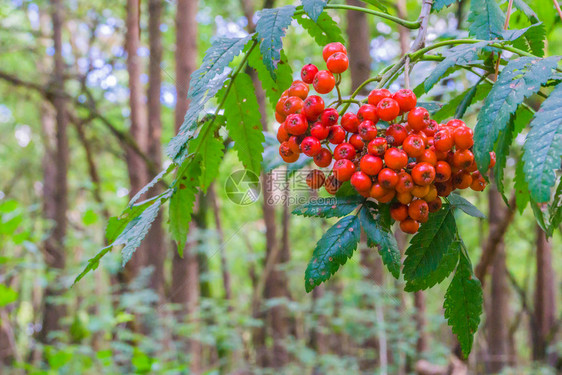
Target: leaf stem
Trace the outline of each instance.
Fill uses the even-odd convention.
[[[410,21],[402,19],[398,17],[393,16],[383,12],[373,10],[366,8],[348,5],[346,4],[327,4],[324,9],[340,9],[357,11],[380,17],[381,18],[388,20],[405,27],[409,29],[418,29],[422,23],[419,20],[415,21]],[[295,12],[299,14],[299,11]]]
[[[444,46],[447,46],[463,44],[473,44],[481,42],[491,42],[489,41],[474,39],[457,39],[455,40],[448,40],[436,43],[418,50],[410,55],[411,60],[417,60],[421,56],[430,51]],[[512,52],[522,56],[534,57],[538,57],[528,52],[509,46],[503,44],[500,42],[498,43],[491,43],[490,46],[498,48]]]

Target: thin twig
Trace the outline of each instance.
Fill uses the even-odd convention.
[[[509,24],[512,8],[513,2],[513,0],[509,0],[506,19],[504,25],[504,30],[508,30]],[[495,69],[495,79],[497,82],[497,79],[499,71],[499,67],[501,59],[502,51],[498,51],[498,58],[496,62]]]
[[[560,5],[559,5],[557,0],[553,0],[553,2],[560,18],[562,21],[562,11],[560,7]]]

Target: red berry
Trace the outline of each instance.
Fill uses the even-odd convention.
[[[398,174],[393,170],[388,168],[384,168],[379,172],[378,177],[378,181],[381,185],[383,187],[386,189],[390,189],[394,188],[397,184],[399,180]]]
[[[317,120],[324,110],[324,101],[321,97],[316,95],[312,95],[304,100],[302,112],[304,114],[308,121],[313,122]]]
[[[428,220],[429,211],[429,207],[426,201],[422,199],[418,199],[411,202],[408,208],[408,215],[413,219],[419,222],[423,223]]]
[[[436,165],[437,161],[437,157],[435,151],[430,148],[424,150],[421,156],[420,155],[417,159],[418,162],[426,162],[434,166]]]
[[[377,110],[375,106],[369,104],[365,104],[360,107],[357,113],[357,116],[360,122],[364,121],[369,120],[376,124],[378,122],[379,118],[377,114]]]
[[[390,91],[386,89],[374,89],[376,90],[372,90],[368,96],[368,103],[374,106],[375,106],[383,99],[392,97],[392,95]]]
[[[384,121],[388,122],[394,120],[400,113],[400,107],[397,101],[393,99],[389,98],[384,98],[378,103],[376,108],[378,117]]]
[[[289,147],[293,153],[301,154],[300,142],[302,139],[303,138],[300,139],[296,136],[291,136],[288,141],[287,144],[288,142]]]
[[[419,227],[419,223],[413,219],[412,218],[408,218],[405,220],[400,222],[400,229],[405,233],[411,234],[415,234],[418,231]]]
[[[289,139],[289,135],[286,129],[284,124],[281,124],[278,129],[277,134],[277,139],[279,142],[280,143],[287,141]]]
[[[322,147],[320,142],[317,138],[310,136],[305,138],[304,139],[301,143],[301,149],[304,154],[312,157],[316,155],[321,152]]]
[[[484,190],[486,186],[486,182],[485,180],[479,172],[476,172],[471,175],[472,179],[472,184],[471,182],[470,188],[475,191],[482,191]]]
[[[494,167],[496,163],[496,155],[494,151],[491,151],[490,154],[490,163],[489,167],[490,169]]]
[[[471,186],[472,182],[472,175],[466,172],[460,172],[456,174],[451,178],[451,179],[453,187],[457,189],[465,189]]]
[[[312,136],[319,140],[323,140],[327,138],[329,134],[329,128],[323,126],[320,122],[316,122],[311,128],[310,132]]]
[[[290,149],[288,142],[282,142],[279,148],[279,153],[280,155],[286,157],[291,156],[295,153]]]
[[[281,155],[282,159],[287,163],[292,163],[296,162],[299,158],[299,154],[294,153],[288,156]]]
[[[411,110],[416,106],[417,100],[416,96],[412,90],[404,89],[400,89],[394,94],[392,98],[398,102],[401,112],[407,112]]]
[[[346,54],[342,52],[335,52],[330,56],[326,62],[327,67],[330,72],[337,74],[345,72],[348,68],[349,62],[348,58]]]
[[[328,139],[330,143],[334,144],[338,144],[342,143],[345,139],[345,134],[346,136],[345,130],[340,126],[332,126],[329,130],[329,134]]]
[[[327,63],[328,58],[337,52],[341,52],[342,53],[347,54],[347,51],[345,47],[342,43],[337,42],[333,42],[326,45],[323,49],[323,58]]]
[[[435,166],[435,181],[438,182],[444,182],[449,180],[451,176],[452,171],[450,165],[445,161],[438,161]]]
[[[340,144],[334,149],[334,153],[333,155],[335,160],[346,159],[352,160],[355,158],[356,154],[355,148],[349,143],[345,142]]]
[[[441,198],[438,197],[433,200],[429,202],[428,201],[429,211],[431,213],[436,212],[440,210],[442,206],[442,203]]]
[[[286,115],[284,116],[288,116],[291,114],[296,114],[301,112],[304,104],[303,100],[300,98],[295,96],[291,96],[286,99],[283,104],[283,110],[282,114]]]
[[[360,135],[358,134],[354,134],[350,137],[349,141],[354,147],[357,150],[362,150],[364,147],[364,142]]]
[[[434,139],[434,146],[436,150],[441,151],[447,151],[451,149],[454,145],[454,140],[449,131],[447,130],[440,130],[435,134]]]
[[[308,123],[304,115],[300,114],[292,114],[287,117],[285,124],[285,127],[288,133],[294,135],[300,135],[305,133],[308,128]]]
[[[423,131],[428,137],[433,137],[438,130],[438,123],[434,120],[430,120],[429,124],[426,127]]]
[[[390,125],[386,131],[386,139],[388,143],[393,146],[398,146],[402,145],[404,141],[408,134],[406,130],[402,125],[398,124]]]
[[[322,113],[320,119],[320,120],[325,127],[330,127],[337,124],[339,118],[339,114],[335,108],[326,108]]]
[[[318,189],[323,186],[325,181],[325,177],[324,172],[315,169],[315,170],[310,171],[306,177],[306,182],[308,186],[312,189]]]
[[[390,214],[392,218],[396,221],[403,221],[407,219],[408,217],[408,206],[405,205],[397,202],[391,205],[390,210]]]
[[[426,186],[430,184],[434,181],[436,173],[435,168],[431,164],[427,163],[418,163],[413,169],[411,173],[414,183],[421,186]]]
[[[313,86],[318,93],[322,94],[326,94],[332,91],[335,86],[335,79],[331,72],[326,70],[322,70],[317,73],[314,78]]]
[[[301,79],[306,83],[310,84],[314,81],[314,77],[318,71],[318,68],[313,64],[306,64],[301,70]]]
[[[425,144],[423,139],[419,135],[413,134],[409,134],[405,139],[402,146],[404,150],[408,155],[408,156],[417,158],[423,155],[425,150]]]
[[[342,116],[341,121],[341,126],[348,132],[353,133],[357,133],[360,122],[356,114],[349,112],[347,112]]]
[[[358,133],[361,137],[363,139],[366,141],[370,141],[377,137],[377,130],[376,126],[373,121],[368,120],[364,120],[366,121],[361,122],[358,127]]]
[[[359,164],[360,170],[371,176],[375,176],[382,170],[383,166],[383,162],[381,158],[368,154],[362,157]]]
[[[466,124],[461,120],[457,119],[453,119],[449,121],[448,121],[446,125],[447,126],[453,128],[462,127],[460,126],[465,126],[466,128]]]
[[[365,173],[361,171],[358,171],[353,174],[350,181],[357,191],[366,191],[370,190],[372,183],[371,178]]]
[[[469,150],[467,150],[457,149],[454,154],[453,157],[453,165],[458,168],[463,169],[470,167],[471,165],[474,161],[474,157],[473,153]]]
[[[400,172],[398,175],[399,180],[395,188],[398,193],[407,193],[413,190],[414,186],[414,184],[411,175],[406,172]]]
[[[429,113],[425,108],[421,107],[416,107],[411,110],[408,114],[407,121],[411,128],[416,131],[422,131],[427,128],[430,123],[430,117]]]
[[[368,153],[373,155],[380,156],[384,156],[384,154],[387,148],[387,143],[386,138],[378,137],[369,142],[368,147]]]
[[[308,95],[309,89],[308,85],[301,81],[294,81],[290,88],[289,87],[289,93],[288,91],[289,96],[295,96],[300,98],[304,100]]]
[[[331,164],[332,159],[332,155],[328,149],[322,148],[320,152],[314,156],[313,161],[314,159],[314,162],[317,166],[322,168],[327,167]]]
[[[455,146],[459,149],[463,150],[468,149],[474,145],[473,133],[472,129],[465,126],[460,126],[455,128],[453,134]]]
[[[385,151],[384,159],[386,166],[390,168],[395,170],[399,170],[406,167],[408,163],[408,156],[405,151],[393,147]]]
[[[333,167],[334,176],[340,181],[343,182],[350,180],[351,177],[355,171],[355,166],[353,162],[347,159],[341,159],[336,161]]]

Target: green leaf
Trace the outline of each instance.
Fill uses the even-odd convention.
[[[503,32],[504,39],[512,42],[515,47],[532,53],[540,57],[544,56],[544,52],[546,33],[546,29],[542,23],[536,23],[523,29],[507,30]]]
[[[324,0],[301,0],[304,10],[309,17],[315,22],[317,22],[319,17],[322,13],[328,1]]]
[[[234,58],[242,51],[244,47],[251,39],[252,35],[241,38],[219,38],[215,40],[207,51],[200,68],[192,73],[191,77],[188,97],[190,100],[190,104],[178,133],[169,143],[166,150],[168,156],[169,156],[180,165],[186,155],[182,151],[187,143],[191,138],[199,125],[198,121],[200,113],[204,110],[207,102],[214,97],[223,86],[228,77],[225,71]]]
[[[469,35],[481,40],[493,40],[501,37],[505,20],[505,16],[504,14],[495,0],[471,0],[470,5],[470,9],[468,17],[469,27]]]
[[[475,142],[474,149],[475,158],[480,170],[484,172],[488,170],[490,159],[489,153],[498,139],[499,133],[505,130],[518,106],[527,98],[537,92],[543,84],[547,82],[560,57],[551,57],[543,59],[538,59],[527,57],[522,57],[515,60],[510,61],[502,71],[487,98],[478,116],[478,121],[475,128],[474,137]]]
[[[471,104],[483,100],[487,96],[492,87],[492,85],[486,82],[476,85],[454,98],[450,100],[438,111],[431,117],[439,123],[451,118],[461,118],[465,115],[457,116],[458,112],[462,109],[466,111]],[[472,99],[466,97],[471,94],[471,90],[476,90],[472,98]],[[461,108],[465,104],[467,108]]]
[[[410,244],[405,253],[406,257],[404,263],[403,271],[406,282],[406,290],[413,291],[425,289],[440,282],[450,274],[454,268],[454,263],[451,267],[454,251],[451,247],[457,232],[453,211],[449,205],[445,205],[441,210],[431,215],[428,221],[421,226],[418,233],[411,239]]]
[[[147,184],[140,190],[139,190],[135,195],[130,201],[128,205],[130,207],[134,205],[142,195],[146,193],[160,181],[173,170],[174,170],[176,166],[175,164],[171,164],[165,169],[164,169],[160,172]]]
[[[395,278],[398,279],[400,274],[401,260],[401,255],[396,240],[389,227],[383,224],[380,215],[376,219],[370,209],[366,206],[364,206],[360,215],[361,225],[367,236],[367,244],[370,248],[376,246],[384,264]]]
[[[425,108],[431,114],[433,114],[439,110],[442,106],[442,104],[438,102],[434,101],[427,101],[425,102],[417,102],[417,106]]]
[[[190,141],[189,148],[191,150],[201,157],[201,165],[200,184],[203,192],[206,193],[208,187],[217,176],[219,171],[221,161],[224,154],[224,148],[223,139],[218,134],[218,130],[224,123],[224,118],[222,116],[214,121],[207,121],[202,127],[198,136]]]
[[[276,69],[281,57],[280,52],[282,48],[282,39],[285,35],[286,28],[291,24],[293,15],[296,9],[293,5],[288,5],[283,7],[271,9],[265,9],[259,12],[260,17],[256,25],[256,29],[260,43],[260,50],[262,54],[263,60],[273,79],[276,79]]]
[[[264,137],[262,130],[261,117],[258,109],[259,107],[251,78],[246,73],[239,73],[232,84],[230,92],[226,99],[224,107],[225,115],[227,121],[226,126],[230,136],[234,142],[234,148],[237,152],[239,159],[247,169],[258,175],[260,171],[262,158]]]
[[[450,203],[454,208],[458,208],[467,214],[474,217],[479,218],[486,219],[486,216],[476,207],[470,202],[461,196],[455,193],[449,195],[448,199]]]
[[[484,41],[473,44],[464,44],[456,46],[444,52],[443,55],[446,58],[437,65],[423,83],[423,90],[416,88],[416,93],[418,96],[429,91],[441,78],[451,73],[453,69],[460,65],[466,65],[478,60],[478,51],[490,43],[491,42]]]
[[[452,327],[452,332],[457,335],[464,356],[467,358],[471,351],[474,335],[478,328],[480,321],[480,315],[482,314],[483,296],[482,288],[479,280],[474,276],[470,260],[467,256],[465,250],[461,254],[460,260],[454,276],[446,292],[443,307],[445,310],[444,315],[448,322],[448,325]]]
[[[322,47],[332,42],[336,42],[345,43],[342,33],[339,27],[329,14],[325,13],[322,13],[316,22],[302,15],[296,18],[298,22],[315,40],[318,45]]]
[[[433,4],[432,11],[441,11],[443,8],[448,7],[453,4],[456,0],[435,0]]]
[[[318,242],[305,272],[305,288],[308,293],[316,286],[327,280],[338,270],[340,266],[344,265],[353,254],[356,248],[360,238],[360,231],[359,220],[357,216],[352,215],[343,218],[326,232]]]
[[[558,187],[555,193],[554,199],[552,204],[549,209],[550,219],[550,224],[548,232],[549,236],[552,236],[554,230],[558,228],[562,223],[562,180],[558,183]]]
[[[91,271],[95,270],[99,266],[99,262],[103,256],[109,252],[113,247],[114,246],[110,245],[101,250],[98,254],[92,258],[89,259],[87,264],[85,268],[83,270],[75,279],[73,283],[74,286],[78,281],[79,281],[88,273]]]
[[[18,297],[18,293],[10,287],[3,284],[0,284],[0,307],[4,307],[16,301]]]
[[[546,222],[544,213],[542,209],[543,204],[540,204],[533,200],[532,196],[530,199],[530,205],[532,209],[534,215],[536,219],[537,223],[542,230],[548,233],[548,226]]]
[[[562,151],[562,83],[559,83],[537,111],[530,125],[531,128],[527,136],[524,146],[524,154],[523,156],[525,177],[529,185],[530,192],[533,199],[538,202],[545,202],[550,201],[551,189],[555,182],[556,177],[555,170],[560,168]]]
[[[366,200],[362,196],[355,195],[356,196],[340,197],[318,198],[300,206],[294,209],[292,213],[296,215],[301,215],[307,217],[312,217],[312,216],[325,218],[338,217],[342,217],[348,215]]]
[[[485,80],[485,77],[483,76],[476,85],[473,86],[462,99],[457,108],[455,112],[454,118],[455,118],[459,119],[463,117],[466,111],[471,104],[481,83]]]
[[[386,13],[390,13],[388,11],[388,9],[381,1],[375,0],[364,0],[362,1],[366,3],[372,5],[378,9]]]
[[[105,237],[108,243],[113,243],[125,229],[129,224],[132,220],[136,219],[151,205],[157,200],[161,199],[162,195],[158,195],[149,199],[133,205],[128,207],[118,216],[111,217],[108,221],[105,232]]]
[[[267,97],[271,107],[275,106],[280,98],[284,90],[286,90],[292,83],[292,70],[282,50],[281,53],[281,59],[277,65],[276,78],[275,80],[272,78],[263,61],[261,53],[258,49],[254,49],[250,54],[248,58],[248,63],[256,72]]]
[[[539,22],[539,19],[537,15],[527,3],[523,0],[513,0],[513,5],[518,9],[524,13],[529,20],[530,22],[535,23]]]
[[[193,208],[197,193],[197,187],[201,174],[201,157],[197,154],[195,157],[184,162],[185,165],[181,167],[176,180],[173,194],[170,200],[169,211],[169,217],[170,231],[174,240],[176,241],[179,254],[183,257],[183,250],[187,237],[189,229],[189,224],[192,218]]]
[[[516,163],[515,177],[514,180],[514,187],[516,198],[516,207],[520,214],[522,214],[530,200],[530,196],[527,182],[525,179],[524,169],[524,165],[522,161]]]

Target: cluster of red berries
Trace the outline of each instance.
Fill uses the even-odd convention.
[[[407,233],[416,233],[420,224],[427,221],[429,213],[438,211],[442,205],[441,197],[447,197],[453,190],[470,188],[480,192],[486,187],[486,181],[477,169],[472,149],[474,143],[473,132],[462,120],[453,119],[444,124],[439,124],[430,118],[429,112],[424,107],[416,107],[417,98],[411,90],[401,89],[393,94],[388,89],[377,89],[370,92],[366,103],[361,105],[357,113],[347,112],[341,116],[335,108],[325,108],[323,99],[316,95],[308,96],[310,82],[318,93],[325,94],[332,90],[336,83],[333,73],[338,74],[348,69],[348,61],[345,47],[340,43],[330,43],[324,49],[322,54],[329,70],[320,71],[312,63],[303,67],[301,73],[302,81],[294,81],[290,88],[284,92],[276,107],[276,118],[281,123],[276,136],[280,143],[279,152],[284,161],[288,163],[295,162],[301,153],[313,158],[315,164],[323,169],[332,166],[327,176],[322,170],[312,170],[307,177],[307,184],[315,190],[323,186],[331,194],[335,194],[344,181],[349,181],[359,194],[390,205],[391,218],[400,222],[400,229]],[[385,129],[376,129],[379,119],[391,124]],[[491,153],[491,168],[495,163],[495,154]],[[330,144],[336,145],[332,153]]]

